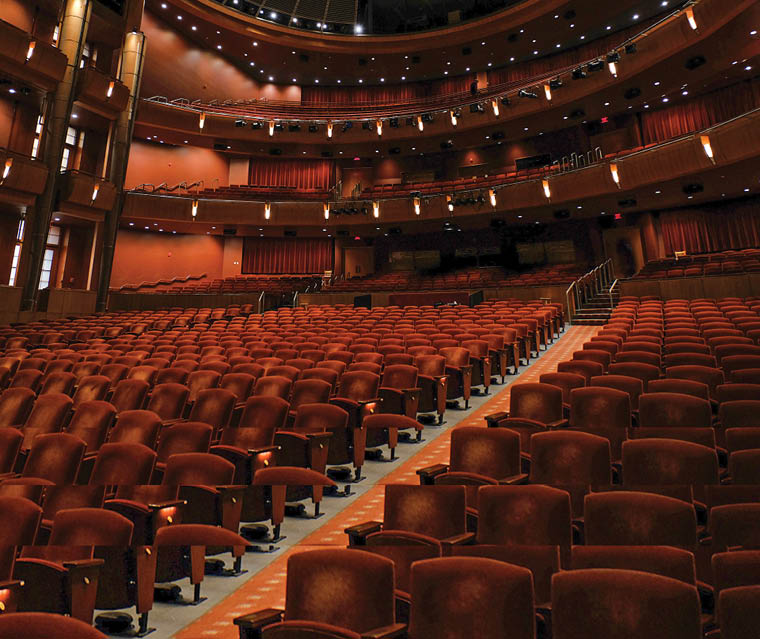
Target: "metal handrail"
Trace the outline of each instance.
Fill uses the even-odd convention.
[[[265,296],[265,292],[263,289],[258,299],[258,314],[262,314],[263,313],[263,309]]]
[[[612,259],[608,259],[596,266],[573,282],[571,284],[566,291],[566,299],[568,307],[568,313],[571,318],[576,311],[583,307],[583,304],[596,295],[600,295],[606,292],[612,297],[611,287],[610,284],[614,278],[613,266]],[[613,285],[618,281],[615,278]]]
[[[292,305],[293,308],[297,308],[298,304],[299,292],[296,290],[294,293]]]
[[[619,284],[619,280],[615,279],[611,285],[609,289],[609,293],[610,307],[614,309],[614,303],[613,294],[615,287]]]

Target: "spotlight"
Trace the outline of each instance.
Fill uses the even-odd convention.
[[[294,124],[290,124],[287,129],[291,132],[299,132],[301,129],[300,124],[296,123]]]
[[[478,103],[474,104],[471,104],[469,107],[470,113],[483,113],[486,111],[485,110],[482,104]]]
[[[343,123],[342,131],[343,133],[347,132],[349,130],[353,127],[353,125],[351,121],[347,121]]]
[[[620,56],[619,52],[615,51],[614,53],[608,54],[606,60],[608,64],[611,63],[615,63],[620,61]]]
[[[551,80],[550,79],[549,85],[552,90],[555,90],[560,88],[564,85],[563,84],[560,78],[558,77]]]
[[[583,67],[577,67],[579,68],[574,69],[572,73],[572,77],[574,80],[583,79],[587,77],[587,76],[586,72],[581,68]]]
[[[592,62],[587,65],[587,70],[590,72],[596,72],[601,71],[604,67],[604,60],[597,60]]]
[[[318,125],[314,124],[310,124],[308,127],[308,131],[311,133],[319,132],[318,131]]]
[[[234,125],[237,128],[241,128],[245,127],[247,123],[246,122],[245,120],[235,120]]]
[[[398,128],[399,124],[399,121],[397,117],[393,117],[389,119],[389,126],[392,128]]]
[[[632,43],[628,43],[625,47],[625,53],[630,55],[631,54],[635,54],[637,51],[637,46],[635,42],[630,42]]]
[[[536,93],[528,91],[524,89],[522,89],[518,92],[518,96],[522,98],[536,99],[539,97]]]
[[[263,124],[259,121],[255,121],[251,123],[251,127],[253,130],[257,130],[261,129],[262,125]]]
[[[510,98],[507,96],[502,96],[500,100],[502,105],[507,106],[509,106],[511,103]]]

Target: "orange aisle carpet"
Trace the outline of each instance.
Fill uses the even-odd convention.
[[[353,501],[316,531],[305,538],[296,546],[277,556],[272,562],[217,605],[175,635],[177,639],[199,639],[211,637],[222,639],[235,639],[239,636],[233,618],[264,608],[284,608],[287,560],[291,554],[326,546],[346,546],[348,542],[344,532],[345,527],[372,520],[383,521],[384,483],[419,483],[415,470],[438,463],[449,463],[450,429],[386,475],[373,487]],[[471,414],[457,423],[456,426],[485,426],[484,416],[499,411],[508,409],[511,385],[515,383],[538,382],[540,375],[556,371],[557,363],[572,358],[572,353],[598,331],[600,327],[588,326],[574,326],[566,329],[560,340],[554,343],[547,352],[543,352],[538,360],[533,360],[529,368],[509,381],[494,394],[492,398]]]

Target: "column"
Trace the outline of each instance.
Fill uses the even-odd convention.
[[[35,206],[31,208],[26,220],[26,229],[21,258],[22,273],[20,279],[23,283],[21,310],[31,311],[35,310],[42,263],[55,200],[66,134],[70,119],[74,97],[74,91],[83,49],[87,35],[92,8],[92,0],[66,0],[60,31],[59,48],[67,57],[66,71],[49,104],[45,117],[46,129],[43,159],[49,170],[45,191],[38,196]]]
[[[133,31],[126,35],[122,53],[120,68],[120,80],[130,89],[130,98],[126,110],[121,113],[117,121],[111,143],[111,149],[109,178],[118,191],[113,208],[106,213],[102,231],[103,241],[98,282],[98,295],[95,309],[100,312],[106,310],[118,225],[125,201],[124,186],[141,82],[145,48],[145,38],[144,33]],[[134,0],[133,4],[143,5],[143,0]]]

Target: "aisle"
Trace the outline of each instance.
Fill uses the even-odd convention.
[[[284,608],[286,565],[291,554],[326,546],[346,546],[347,540],[343,530],[348,526],[371,520],[383,520],[384,485],[390,483],[419,483],[415,470],[429,465],[448,462],[451,431],[455,426],[485,426],[484,415],[508,409],[511,384],[517,383],[537,382],[541,374],[555,371],[557,363],[570,358],[588,338],[597,332],[598,327],[578,326],[567,328],[562,336],[517,376],[509,378],[505,386],[492,386],[491,395],[483,397],[474,397],[470,411],[446,411],[446,423],[442,429],[431,428],[425,431],[426,442],[421,447],[412,445],[402,447],[407,450],[411,448],[413,453],[384,474],[377,476],[377,472],[384,464],[369,462],[365,465],[366,479],[357,486],[363,491],[351,500],[328,499],[329,506],[338,505],[339,510],[327,519],[315,520],[322,524],[295,543],[273,555],[247,555],[244,561],[247,568],[253,572],[253,567],[247,565],[252,557],[269,558],[268,564],[244,581],[240,578],[236,579],[235,590],[174,635],[178,639],[200,639],[208,637],[223,639],[236,639],[238,632],[232,621],[235,617],[264,608]],[[282,528],[289,532],[291,522],[287,519]],[[186,608],[176,612],[181,614],[190,610]],[[204,590],[208,581],[215,578],[204,579]],[[218,578],[228,582],[231,578]]]

